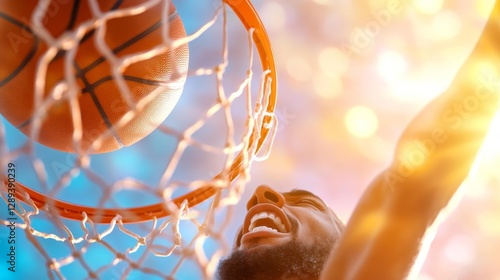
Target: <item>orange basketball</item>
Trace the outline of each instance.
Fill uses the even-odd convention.
[[[81,113],[82,133],[81,149],[87,150],[94,141],[106,132],[106,136],[99,147],[91,152],[98,153],[108,152],[133,144],[152,132],[165,120],[177,102],[183,89],[185,79],[176,73],[186,73],[188,65],[188,46],[184,45],[148,59],[133,63],[121,72],[134,102],[138,102],[153,92],[156,97],[139,110],[129,122],[122,126],[116,124],[130,110],[113,76],[110,64],[96,46],[96,30],[92,29],[85,33],[79,43],[75,58],[72,62],[75,80],[79,87],[78,100]],[[36,108],[34,108],[35,75],[39,61],[48,49],[47,45],[41,37],[35,34],[31,18],[38,1],[0,1],[0,80],[0,112],[10,123],[29,136]],[[104,41],[117,58],[149,50],[162,44],[162,10],[167,3],[163,0],[160,4],[136,15],[113,18],[106,22]],[[64,91],[63,98],[56,99],[53,105],[48,108],[42,119],[39,135],[36,141],[44,145],[61,151],[74,152],[72,112],[68,98],[64,98]],[[83,22],[90,22],[93,17],[88,1],[51,0],[41,20],[44,27],[54,38],[58,38],[67,31],[75,31]],[[65,79],[64,69],[67,52],[60,50],[52,61],[48,64],[45,79],[44,99],[50,100],[54,86]],[[169,2],[169,36],[173,39],[184,37],[186,33],[183,24],[171,2]],[[136,6],[147,1],[141,0],[98,0],[102,12]]]

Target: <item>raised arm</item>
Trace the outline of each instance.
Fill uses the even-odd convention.
[[[420,250],[424,235],[465,179],[488,130],[491,120],[499,107],[498,103],[500,84],[500,3],[497,1],[487,24],[473,52],[460,69],[448,90],[425,107],[410,124],[402,135],[395,152],[393,163],[372,182],[359,202],[341,238],[323,271],[321,279],[327,280],[338,279],[404,279],[408,274]],[[488,63],[493,67],[488,71],[478,71],[479,62]]]

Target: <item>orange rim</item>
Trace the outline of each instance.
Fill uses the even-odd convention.
[[[20,182],[16,182],[18,189],[18,198],[28,204],[33,203],[36,207],[41,208],[47,205],[61,217],[74,220],[82,220],[85,214],[96,223],[110,223],[116,216],[120,215],[123,223],[135,223],[168,216],[172,213],[166,207],[164,203],[158,203],[146,206],[130,208],[100,208],[90,207],[74,204],[51,198],[43,194],[33,190]],[[261,59],[262,68],[266,75],[264,80],[265,86],[270,88],[270,93],[266,110],[270,114],[264,115],[255,153],[259,151],[264,143],[269,133],[273,119],[272,114],[275,108],[277,87],[275,64],[272,50],[267,33],[257,13],[249,0],[224,0],[232,9],[240,19],[247,30],[253,29],[253,38]],[[221,189],[213,186],[203,186],[182,196],[171,199],[173,203],[180,207],[183,202],[187,201],[187,206],[192,207],[208,199],[217,193]],[[230,180],[233,181],[238,175],[243,159],[242,153],[240,153],[231,166],[229,173]],[[253,145],[254,138],[249,139],[249,146]]]

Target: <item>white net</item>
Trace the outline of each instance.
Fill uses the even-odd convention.
[[[3,244],[1,279],[211,279],[220,258],[229,251],[229,241],[225,240],[223,233],[231,217],[232,205],[237,203],[248,179],[251,162],[267,157],[277,123],[273,115],[275,78],[265,65],[270,63],[262,46],[267,44],[264,29],[252,28],[256,18],[241,20],[252,10],[246,0],[229,2],[236,13],[223,1],[175,0],[176,13],[172,13],[172,3],[168,1],[86,1],[34,0],[32,11],[20,4],[0,2],[0,31],[17,39],[1,46],[18,50],[19,64],[31,59],[37,62],[31,93],[33,111],[27,110],[29,101],[4,98],[0,123],[0,162],[2,170],[2,200],[0,214],[2,240],[14,240],[11,245]],[[79,100],[83,88],[78,66],[74,65],[75,58],[84,47],[83,40],[91,42],[99,54],[98,60],[109,64],[109,77],[103,78],[116,88],[126,110],[112,125],[113,129],[87,131],[80,115],[86,114]],[[112,152],[95,154],[111,135],[148,110],[148,105],[161,95],[162,91],[185,80],[184,89],[168,117],[150,134],[136,143]],[[147,50],[133,49],[125,53],[109,44],[107,37],[114,20],[140,15],[154,9],[160,11],[159,21],[147,27],[157,29],[162,40]],[[142,62],[155,57],[176,60],[177,50],[189,44],[189,67],[183,72],[183,65],[171,66],[167,78],[154,80],[145,69],[142,77],[156,87],[138,100],[134,98],[133,80],[127,71]],[[47,114],[61,103],[68,104],[71,112],[69,120],[75,130],[68,133],[71,145],[70,151],[54,150],[38,143],[50,131],[48,139],[64,136],[64,127],[47,128]],[[22,70],[9,60],[0,69],[0,95],[9,96],[13,88],[23,88],[15,78]],[[188,35],[175,37],[169,30],[171,19],[177,12],[180,16]],[[28,111],[31,115],[30,124],[11,121],[9,106]],[[52,64],[60,60],[64,79],[50,84]],[[84,20],[77,16],[86,7],[92,16]],[[67,28],[56,33],[50,23]],[[19,58],[23,52],[22,44],[27,44],[25,60]],[[20,10],[29,13],[26,18],[15,14]]]

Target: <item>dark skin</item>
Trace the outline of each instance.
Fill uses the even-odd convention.
[[[374,279],[404,279],[410,272],[425,240],[425,235],[438,216],[447,205],[466,177],[490,126],[491,121],[498,109],[500,82],[500,3],[497,1],[481,36],[469,58],[464,63],[448,89],[424,108],[413,120],[402,134],[395,152],[393,162],[368,187],[359,202],[343,234],[330,255],[329,259],[322,272],[321,279]],[[478,62],[488,62],[494,67],[494,71],[478,72],[476,66]]]
[[[297,189],[284,193],[280,193],[270,187],[262,185],[256,188],[253,195],[247,202],[247,214],[236,237],[233,253],[219,263],[216,279],[265,280],[288,279],[318,279],[335,241],[339,238],[344,226],[340,219],[334,213],[320,198],[308,191]]]
[[[457,191],[466,177],[488,131],[491,122],[499,107],[500,71],[500,3],[496,2],[487,24],[471,55],[464,63],[447,90],[430,103],[416,116],[403,133],[397,145],[392,163],[369,185],[354,211],[345,229],[333,212],[325,212],[300,201],[311,196],[303,191],[299,194],[279,193],[268,187],[258,187],[247,205],[248,213],[242,230],[237,237],[234,255],[239,256],[225,263],[232,273],[226,275],[227,279],[276,279],[369,279],[399,280],[408,277],[423,246],[427,245],[425,238],[437,218]],[[249,219],[263,208],[276,214],[289,215],[292,225],[277,233],[267,231],[252,233],[245,229],[250,225]],[[278,252],[273,251],[290,240],[296,241],[291,248],[299,248],[296,254],[289,246]],[[493,68],[485,72],[478,71],[477,64],[489,62]],[[308,258],[302,259],[309,252],[318,259],[307,264]],[[274,227],[265,218],[260,225]],[[326,247],[330,255],[320,254]],[[321,263],[318,269],[311,270],[317,263]],[[326,244],[323,240],[331,240]]]

